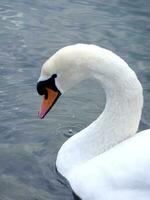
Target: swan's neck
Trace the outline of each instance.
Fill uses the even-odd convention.
[[[58,153],[57,162],[56,164],[59,172],[67,178],[73,169],[84,163],[107,150],[115,145],[120,142],[130,137],[136,133],[140,120],[143,102],[142,90],[141,85],[138,80],[134,72],[127,66],[125,66],[124,70],[118,77],[113,76],[113,78],[103,76],[97,70],[99,69],[95,69],[90,73],[93,73],[94,78],[96,78],[103,87],[105,91],[106,95],[106,103],[105,108],[102,114],[91,124],[86,128],[81,131],[72,137],[66,142],[64,144]]]

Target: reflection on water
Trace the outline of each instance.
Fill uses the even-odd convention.
[[[105,97],[101,88],[93,81],[86,81],[60,99],[54,108],[44,120],[39,120],[37,114],[40,104],[40,98],[37,94],[35,89],[40,70],[42,63],[60,47],[79,42],[86,43],[93,43],[111,49],[125,59],[137,73],[144,88],[145,104],[140,129],[144,129],[150,127],[150,69],[149,71],[150,55],[149,51],[150,43],[149,37],[150,31],[150,0],[139,1],[119,0],[105,1],[75,0],[51,1],[47,0],[43,1],[15,0],[6,0],[0,2],[0,34],[1,38],[0,59],[0,111],[1,109],[0,121],[0,199],[7,200],[69,200],[73,198],[70,190],[56,174],[55,169],[55,161],[58,150],[64,141],[73,134],[80,130],[96,118],[103,109],[105,101]],[[86,91],[87,86],[90,90],[90,93]]]

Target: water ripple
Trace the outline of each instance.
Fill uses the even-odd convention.
[[[102,112],[105,102],[105,97],[104,92],[95,81],[85,81],[73,90],[60,99],[49,115],[43,120],[38,119],[37,114],[41,103],[41,99],[36,92],[36,82],[40,73],[40,68],[44,61],[58,49],[63,46],[79,42],[97,44],[112,50],[124,58],[132,67],[136,72],[144,88],[145,104],[139,130],[149,128],[150,124],[150,108],[149,104],[150,94],[150,71],[149,69],[150,57],[149,49],[150,45],[149,35],[150,29],[150,0],[144,0],[131,1],[127,0],[113,0],[108,2],[104,0],[87,0],[83,1],[79,0],[63,0],[63,4],[58,1],[41,0],[33,1],[27,0],[17,1],[6,0],[0,2],[0,15],[1,19],[0,24],[1,47],[0,52],[0,106],[1,112],[0,119],[1,123],[0,128],[0,199],[7,200],[69,200],[73,199],[72,194],[67,182],[55,171],[55,162],[58,150],[63,143],[70,137],[85,127],[97,117]],[[89,87],[90,93],[85,89]]]

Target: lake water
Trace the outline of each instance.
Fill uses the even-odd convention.
[[[56,0],[38,0],[34,1],[28,0],[1,0],[0,4],[0,108],[1,112],[0,117],[0,200],[72,200],[73,198],[70,190],[56,174],[55,167],[55,161],[58,150],[67,138],[74,134],[86,126],[95,119],[104,108],[105,100],[105,96],[103,91],[94,81],[86,81],[82,83],[77,87],[63,96],[44,120],[40,120],[37,115],[40,106],[41,100],[36,91],[36,83],[38,79],[42,63],[60,48],[67,45],[77,43],[92,43],[112,50],[125,59],[130,66],[135,70],[143,86],[145,102],[140,128],[142,130],[150,127],[150,0],[113,0],[109,1],[103,0],[64,0],[60,1]]]

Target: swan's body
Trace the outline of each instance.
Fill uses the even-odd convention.
[[[102,114],[90,125],[75,135],[65,142],[58,153],[56,164],[58,171],[69,181],[72,188],[79,197],[84,200],[134,200],[150,200],[150,130],[145,131],[135,135],[137,131],[141,115],[143,103],[143,97],[141,84],[138,80],[136,75],[122,59],[110,51],[93,45],[78,44],[66,47],[60,50],[49,59],[43,66],[40,78],[39,83],[49,79],[53,74],[57,74],[55,81],[57,89],[62,93],[71,88],[77,83],[88,78],[93,78],[97,79],[104,89],[106,93],[106,105]]]

